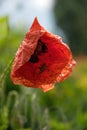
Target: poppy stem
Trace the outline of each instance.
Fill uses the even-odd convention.
[[[0,85],[2,83],[7,74],[8,74],[9,70],[10,67],[13,62],[14,58],[12,58],[7,66],[4,70],[0,77]]]

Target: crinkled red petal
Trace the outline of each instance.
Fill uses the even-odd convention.
[[[38,22],[36,18],[35,18],[34,22],[31,27],[29,32],[27,33],[25,38],[18,50],[14,60],[13,67],[11,73],[11,77],[14,83],[17,84],[21,84],[28,87],[42,88],[44,92],[49,90],[53,88],[55,82],[60,82],[64,80],[68,77],[69,77],[72,72],[72,69],[75,64],[75,62],[72,57],[72,54],[68,46],[62,42],[62,41],[61,37],[54,35],[45,30]],[[29,60],[34,52],[35,51],[39,38],[47,47],[47,52],[42,54],[42,55],[37,56],[39,57],[39,61],[37,63],[33,63],[29,61]],[[41,73],[41,66],[42,68],[44,64],[45,66],[45,67],[43,71]]]

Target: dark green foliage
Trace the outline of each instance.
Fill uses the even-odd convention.
[[[72,50],[75,54],[87,54],[87,0],[56,0],[54,9],[54,13],[56,20],[57,25],[59,25],[63,30],[69,41],[70,46]]]
[[[9,72],[6,76],[4,84],[4,92],[6,96],[7,97],[10,91],[16,90],[18,92],[22,91],[21,90],[20,86],[16,85],[15,86],[10,78],[10,71],[12,70],[9,70]]]

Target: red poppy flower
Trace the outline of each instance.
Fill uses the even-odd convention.
[[[62,42],[62,41],[61,37],[50,33],[41,26],[38,21],[36,17],[29,31],[26,35],[16,54],[13,65],[11,73],[11,79],[13,80],[14,84],[18,84],[23,85],[28,87],[41,88],[42,88],[44,92],[49,90],[53,88],[55,83],[56,82],[60,82],[64,80],[68,77],[69,77],[72,72],[72,68],[75,64],[75,62],[72,57],[72,54],[68,46]]]

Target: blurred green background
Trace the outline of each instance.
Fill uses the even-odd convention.
[[[71,49],[74,57],[77,63],[76,67],[75,67],[72,75],[68,79],[61,83],[56,83],[54,89],[49,91],[50,92],[43,93],[42,90],[30,88],[23,87],[18,85],[14,85],[10,79],[11,64],[9,64],[15,55],[16,51],[24,37],[26,32],[29,28],[29,26],[25,26],[25,23],[14,26],[10,23],[10,19],[9,15],[2,14],[0,18],[0,77],[0,130],[87,130],[87,16],[86,14],[87,10],[86,5],[87,7],[87,0],[55,0],[53,6],[49,11],[51,13],[53,21],[54,21],[55,27],[50,25],[53,31],[58,33],[62,35],[61,36],[65,38],[65,42],[69,41],[68,42]],[[42,6],[43,4],[39,0],[35,0]],[[37,17],[42,18],[42,13],[41,16],[38,13]],[[22,7],[18,5],[16,9],[20,9]],[[50,1],[49,0],[49,5],[45,7],[50,7]],[[48,19],[44,19],[43,23],[45,21]],[[49,31],[51,29],[48,27]],[[58,27],[58,31],[56,27]],[[1,3],[0,8],[2,4]],[[29,22],[32,20],[28,21]]]

